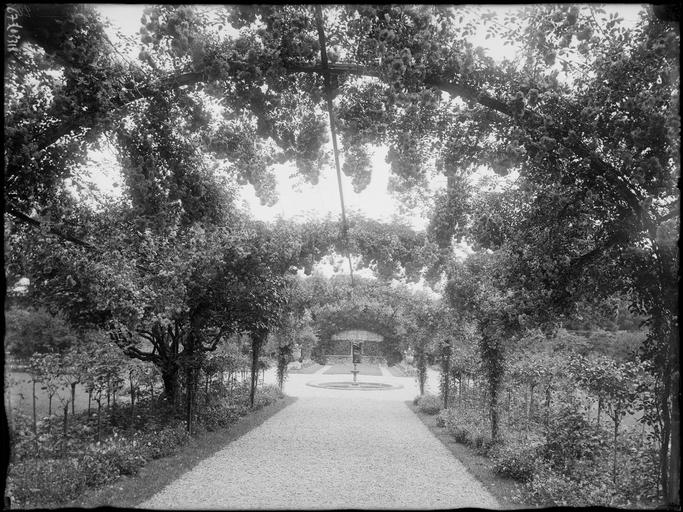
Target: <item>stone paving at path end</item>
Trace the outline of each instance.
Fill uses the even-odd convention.
[[[285,386],[285,393],[298,397],[297,401],[199,464],[139,507],[144,508],[175,509],[321,509],[453,508],[466,507],[501,508],[496,500],[434,436],[404,403],[416,395],[413,379],[393,377],[383,368],[381,377],[366,377],[362,380],[403,385],[399,390],[362,392],[316,388],[305,385],[309,381],[322,382],[330,380],[331,375],[324,375],[328,365],[313,375],[291,375]]]

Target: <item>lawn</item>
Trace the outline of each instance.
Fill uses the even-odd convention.
[[[409,377],[401,368],[395,365],[393,366],[389,366],[388,369],[392,376],[397,377]]]
[[[323,366],[317,363],[313,363],[300,369],[289,369],[287,373],[296,374],[312,374],[320,370]]]
[[[23,372],[11,371],[6,368],[6,383],[4,400],[7,410],[17,410],[24,414],[32,414],[32,386],[30,374]],[[41,389],[42,384],[38,383],[36,387],[36,415],[40,418],[48,415],[48,397],[47,392]],[[75,409],[77,413],[87,409],[88,403],[88,395],[83,386],[79,384],[76,388],[75,399]],[[63,386],[52,399],[52,413],[58,413],[63,406],[60,401],[60,395],[63,400],[71,400],[71,389]],[[129,398],[125,395],[117,395],[117,402]],[[68,409],[71,413],[71,403]],[[93,401],[93,406],[97,406]]]

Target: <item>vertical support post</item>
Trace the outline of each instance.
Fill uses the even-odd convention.
[[[346,217],[342,185],[341,170],[340,165],[333,106],[333,94],[326,50],[326,40],[324,30],[324,24],[322,7],[319,3],[315,8],[318,35],[320,47],[327,106],[330,122],[330,126],[336,172],[341,205],[342,219],[342,235],[344,239],[346,247],[346,254],[349,264],[352,287],[354,283],[352,263],[348,246],[348,226]]]

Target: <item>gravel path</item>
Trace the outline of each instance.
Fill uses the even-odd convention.
[[[297,401],[198,465],[140,506],[144,508],[185,509],[327,509],[350,508],[372,509],[401,508],[447,508],[468,507],[499,508],[499,504],[465,468],[431,433],[403,402],[416,394],[412,379],[387,376],[364,378],[376,382],[399,383],[404,387],[398,390],[361,392],[312,388],[305,382],[330,380],[323,368],[314,375],[292,375],[287,382],[286,393],[300,397]]]

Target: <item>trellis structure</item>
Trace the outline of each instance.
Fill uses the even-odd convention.
[[[373,332],[358,329],[342,331],[331,336],[332,345],[330,351],[327,355],[328,361],[337,360],[341,362],[351,361],[352,343],[361,343],[361,352],[368,362],[383,362],[384,358],[382,354],[381,344],[384,340],[383,336]]]

